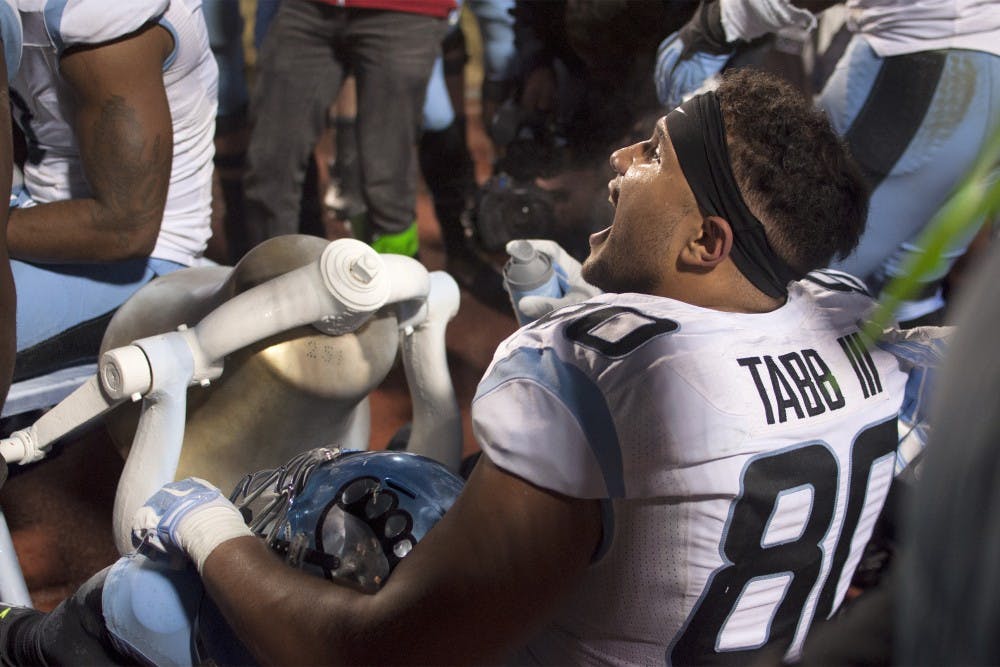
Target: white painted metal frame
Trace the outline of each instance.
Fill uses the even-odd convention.
[[[225,355],[275,334],[309,323],[332,336],[354,331],[381,308],[395,308],[400,329],[402,357],[413,404],[413,426],[408,450],[436,459],[457,470],[462,451],[460,414],[447,366],[444,333],[448,322],[458,312],[459,290],[453,279],[443,271],[429,274],[419,262],[402,256],[380,255],[359,241],[343,239],[331,242],[316,262],[272,279],[227,301],[194,326],[146,338],[106,352],[99,361],[98,372],[31,426],[0,441],[0,454],[10,463],[27,463],[41,459],[54,442],[127,401],[143,401],[139,425],[117,489],[113,521],[116,544],[120,553],[132,551],[130,521],[136,510],[163,484],[174,479],[184,434],[188,386],[207,385],[222,375]],[[5,521],[0,513],[0,600],[18,604],[31,604]],[[367,448],[370,422],[368,414],[352,414],[351,447]],[[368,411],[367,400],[358,409]]]

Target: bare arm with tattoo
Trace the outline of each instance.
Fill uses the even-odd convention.
[[[60,62],[62,76],[74,92],[74,128],[85,175],[91,189],[91,197],[49,203],[12,211],[6,237],[12,258],[44,262],[114,261],[148,256],[154,248],[163,215],[171,171],[173,143],[171,118],[162,76],[163,64],[174,45],[169,32],[160,26],[150,25],[116,41],[67,49]]]

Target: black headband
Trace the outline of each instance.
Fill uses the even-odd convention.
[[[716,95],[711,91],[691,98],[666,116],[667,129],[682,171],[700,207],[709,214],[726,219],[733,231],[733,245],[730,255],[738,269],[754,286],[767,295],[775,298],[787,296],[787,283],[802,278],[803,274],[793,269],[773,251],[766,237],[763,225],[746,206],[732,172],[721,110]]]

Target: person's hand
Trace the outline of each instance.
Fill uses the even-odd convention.
[[[242,516],[235,506],[226,499],[218,488],[202,479],[190,478],[166,484],[137,511],[132,521],[132,539],[135,546],[145,543],[158,550],[167,553],[183,553],[188,555],[200,571],[205,560],[212,551],[223,542],[234,538],[252,534],[246,525]]]
[[[678,31],[665,38],[658,47],[654,77],[658,98],[665,106],[672,109],[680,104],[688,97],[702,87],[706,81],[720,72],[734,51],[736,44],[727,42],[721,19],[719,0],[709,0],[701,3],[692,18]]]
[[[547,255],[552,261],[563,296],[559,297],[525,296],[518,301],[517,306],[522,313],[533,320],[541,317],[559,308],[581,302],[603,292],[587,282],[581,276],[581,264],[554,241],[539,239],[525,239],[537,252]],[[511,240],[507,245],[508,250],[513,243],[521,240]]]

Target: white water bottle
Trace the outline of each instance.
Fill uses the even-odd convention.
[[[509,294],[518,323],[521,327],[533,320],[522,313],[518,306],[520,299],[525,296],[562,297],[563,293],[553,266],[551,258],[547,255],[539,252],[526,240],[518,240],[509,245],[507,249],[510,257],[503,270],[504,285]]]

